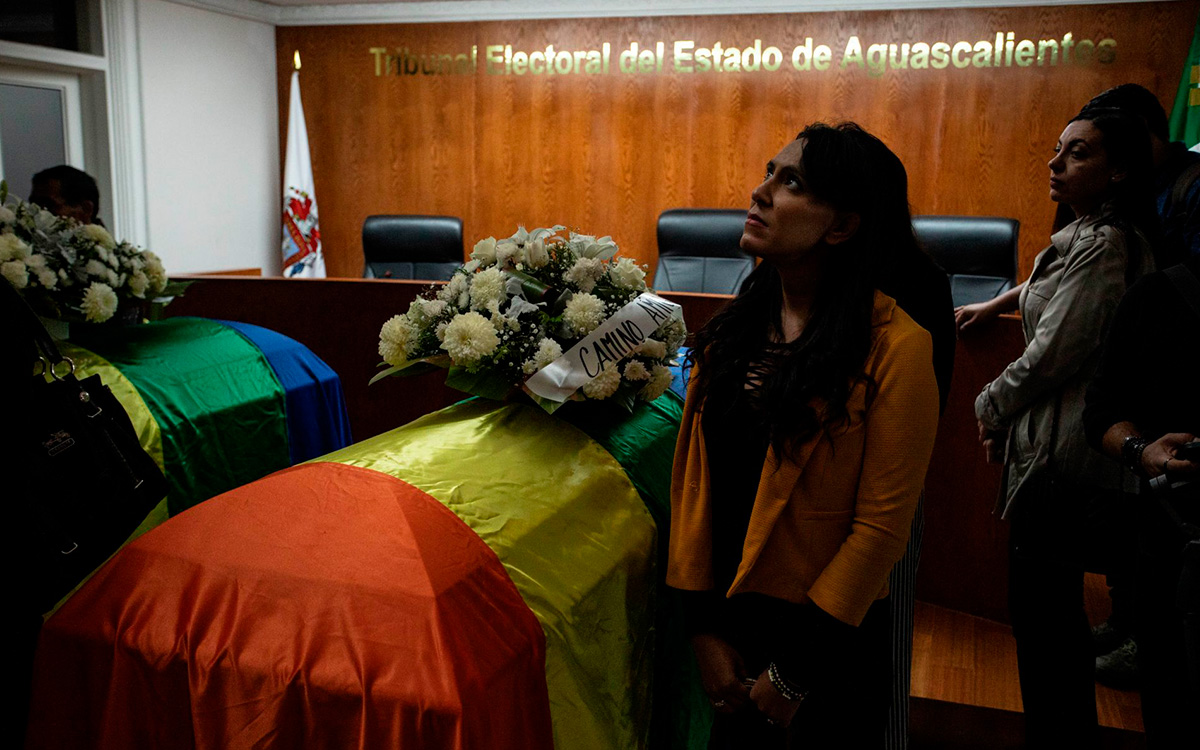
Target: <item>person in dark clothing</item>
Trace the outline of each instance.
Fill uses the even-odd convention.
[[[1153,193],[1162,228],[1161,244],[1156,250],[1156,262],[1159,268],[1165,268],[1183,260],[1189,256],[1200,255],[1200,154],[1188,150],[1184,143],[1170,141],[1167,114],[1155,94],[1140,85],[1129,83],[1111,88],[1094,97],[1081,109],[1081,114],[1094,110],[1111,108],[1139,117],[1145,122],[1150,138],[1154,170]]]
[[[100,206],[99,190],[95,179],[87,173],[68,165],[59,165],[36,173],[32,179],[32,191],[29,197],[29,202],[37,205],[59,216],[74,219],[84,224],[104,224],[98,217]]]
[[[1144,725],[1150,749],[1194,747],[1200,734],[1194,722],[1200,708],[1198,686],[1189,680],[1184,617],[1176,602],[1183,562],[1182,551],[1188,537],[1146,485],[1146,480],[1164,476],[1170,481],[1191,480],[1189,485],[1173,490],[1166,500],[1183,521],[1200,525],[1200,462],[1176,457],[1179,447],[1200,435],[1200,390],[1197,386],[1195,342],[1200,338],[1200,281],[1196,281],[1190,294],[1170,277],[1189,272],[1193,279],[1200,279],[1200,256],[1194,256],[1184,264],[1148,275],[1132,286],[1119,305],[1094,379],[1088,390],[1083,422],[1091,446],[1120,461],[1144,478],[1128,523],[1135,526],[1139,535],[1136,559],[1134,625]],[[1199,653],[1191,655],[1193,670]]]

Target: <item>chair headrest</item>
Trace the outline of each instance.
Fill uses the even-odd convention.
[[[672,209],[663,212],[658,219],[657,230],[658,252],[660,256],[683,256],[750,258],[739,246],[746,218],[746,211],[741,209]]]
[[[372,215],[364,221],[362,232],[363,251],[366,262],[425,261],[452,261],[460,263],[464,260],[462,222],[458,217],[414,215]]]
[[[1017,266],[1019,221],[1012,218],[972,216],[914,216],[913,227],[919,243],[947,273],[1015,278]]]

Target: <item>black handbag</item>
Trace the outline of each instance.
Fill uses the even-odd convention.
[[[74,374],[74,362],[63,356],[33,311],[8,283],[0,284],[0,297],[4,298],[11,341],[16,341],[18,352],[36,357],[24,365],[34,376],[26,380],[25,402],[17,412],[16,423],[7,427],[24,480],[19,516],[27,527],[17,545],[27,566],[25,586],[34,605],[46,611],[114,553],[167,493],[167,482],[154,460],[143,449],[128,414],[97,374],[79,381]]]

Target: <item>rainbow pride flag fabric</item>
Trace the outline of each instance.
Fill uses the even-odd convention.
[[[128,545],[46,623],[39,648],[30,736],[30,747],[241,746],[492,748],[701,748],[711,719],[681,625],[679,604],[661,584],[669,517],[669,471],[683,403],[671,393],[627,416],[575,403],[551,416],[532,406],[472,399],[208,500]]]

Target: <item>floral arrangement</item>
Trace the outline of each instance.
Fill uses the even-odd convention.
[[[57,216],[33,204],[8,196],[6,184],[0,182],[0,274],[19,291],[39,314],[52,319],[100,323],[110,320],[121,307],[131,307],[152,300],[168,290],[168,280],[162,261],[153,253],[124,242],[118,243],[104,227]]]
[[[527,379],[552,363],[617,312],[646,292],[645,270],[628,257],[616,258],[618,248],[611,238],[578,234],[557,226],[528,231],[523,227],[510,237],[498,240],[491,236],[475,244],[470,260],[443,286],[435,286],[412,302],[407,312],[393,317],[382,325],[378,350],[386,368],[371,382],[392,374],[414,374],[436,368],[448,368],[447,385],[473,394],[500,399],[520,388],[549,412],[560,404],[539,397],[526,386]],[[623,358],[605,363],[570,399],[611,400],[631,410],[635,400],[654,401],[669,387],[672,377],[668,367],[687,334],[681,319],[668,319]]]

